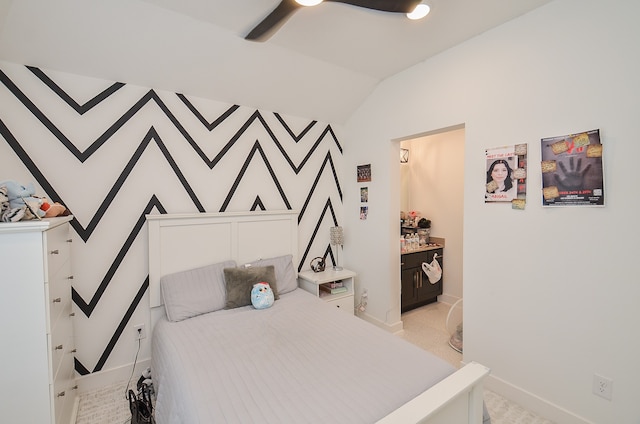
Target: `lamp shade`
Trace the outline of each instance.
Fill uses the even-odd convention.
[[[334,246],[337,245],[343,245],[344,241],[343,227],[339,226],[334,226],[336,227],[330,227],[330,244]]]

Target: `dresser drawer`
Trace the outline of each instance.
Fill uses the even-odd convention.
[[[69,315],[71,312],[71,302],[67,302],[64,306],[60,316],[55,323],[52,323],[51,333],[49,338],[50,342],[51,362],[51,375],[52,379],[55,379],[58,373],[62,359],[66,354],[70,354],[74,349],[72,334],[73,334],[73,327],[71,318]]]
[[[53,400],[53,414],[56,418],[55,424],[70,424],[74,404],[77,390],[74,380],[73,357],[72,353],[67,353],[62,362],[58,374],[58,378],[54,381],[52,394]]]
[[[65,305],[71,302],[71,281],[72,281],[70,261],[66,261],[57,272],[49,280],[49,282],[45,285],[47,303],[49,314],[50,325],[53,326],[65,307]]]
[[[353,314],[354,312],[354,297],[353,295],[347,296],[327,301],[327,303],[346,312]]]
[[[62,265],[69,260],[71,248],[70,249],[71,239],[69,234],[68,225],[60,225],[46,231],[46,238],[45,257],[48,274],[45,278],[48,278],[56,274]]]

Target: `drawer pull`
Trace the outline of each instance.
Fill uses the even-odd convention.
[[[77,348],[76,350],[75,348],[71,350],[70,353],[77,353]],[[74,387],[74,388],[78,388],[76,387],[78,386]]]
[[[59,303],[61,302],[61,298],[57,298],[53,299],[52,303]]]
[[[75,276],[71,275],[67,277],[68,280],[72,280],[75,278],[73,277]]]
[[[75,317],[75,313],[73,312],[69,314],[69,317]]]
[[[57,396],[57,397],[61,397],[65,396],[65,391],[62,391],[58,393]]]
[[[67,239],[66,242],[68,243],[72,243],[72,239]]]
[[[50,254],[54,255],[58,255],[59,254],[59,250],[57,249],[50,251]]]
[[[78,385],[74,385],[72,388],[71,386],[71,390],[77,390],[78,389]]]
[[[54,346],[54,350],[61,350],[63,349],[63,345],[62,344],[55,347]]]

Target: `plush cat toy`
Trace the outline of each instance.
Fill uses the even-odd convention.
[[[264,282],[260,282],[253,285],[251,293],[251,301],[254,308],[259,309],[264,309],[268,308],[273,305],[274,301],[274,295],[272,290],[268,283]]]

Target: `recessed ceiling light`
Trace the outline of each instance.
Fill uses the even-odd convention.
[[[416,7],[412,12],[406,14],[407,17],[412,20],[416,20],[424,18],[425,16],[429,14],[430,10],[430,6],[424,3],[419,3]]]

